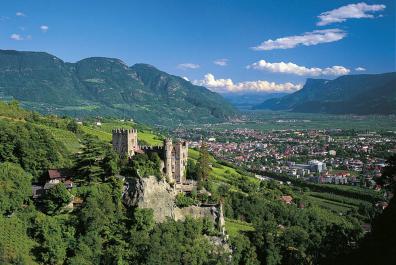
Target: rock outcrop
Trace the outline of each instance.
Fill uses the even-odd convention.
[[[128,189],[124,195],[123,200],[126,205],[131,206],[142,208],[149,208],[153,209],[154,213],[154,218],[156,222],[162,222],[169,218],[174,219],[174,211],[175,205],[174,200],[176,195],[176,191],[164,180],[157,180],[156,176],[151,176],[146,178],[132,178],[128,179]]]
[[[197,206],[192,206],[181,208],[176,207],[175,200],[178,191],[164,180],[158,180],[154,175],[146,178],[131,178],[127,180],[128,184],[128,188],[124,194],[123,199],[124,203],[128,206],[143,208],[151,208],[153,211],[155,221],[159,223],[164,221],[168,218],[175,220],[184,220],[188,216],[195,218],[208,218],[213,221],[213,223],[217,225],[221,233],[224,235],[224,221],[222,207],[217,205]]]

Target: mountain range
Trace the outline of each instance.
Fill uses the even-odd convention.
[[[136,64],[130,67],[119,59],[99,57],[87,58],[74,63],[67,63],[53,55],[42,52],[27,52],[8,50],[0,50],[0,99],[17,99],[26,107],[44,113],[77,116],[112,116],[128,118],[150,124],[173,124],[189,122],[209,122],[226,120],[237,113],[236,109],[222,97],[204,87],[194,85],[180,77],[168,74],[148,64]]]
[[[236,108],[241,111],[248,111],[252,110],[253,107],[263,102],[268,99],[275,98],[279,98],[283,96],[288,95],[288,93],[277,93],[267,92],[269,93],[263,92],[241,92],[237,93],[233,92],[228,92],[230,93],[221,93],[222,96]]]
[[[387,115],[388,114],[396,114],[396,72],[390,72],[392,73],[376,74],[350,75],[342,76],[333,80],[317,79],[308,79],[302,89],[298,91],[280,98],[274,98],[266,100],[262,103],[255,106],[255,109],[283,110],[296,112],[317,113],[346,114],[356,114],[360,115],[375,114]]]

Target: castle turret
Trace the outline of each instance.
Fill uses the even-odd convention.
[[[120,156],[125,157],[132,157],[138,149],[137,130],[135,129],[115,129],[113,130],[112,131],[112,144],[114,149],[118,152]]]
[[[186,181],[186,171],[188,155],[188,146],[187,142],[177,142],[175,148],[175,166],[174,177],[178,183],[185,183]]]
[[[167,138],[167,139],[164,140],[164,156],[165,170],[165,174],[169,182],[174,182],[173,174],[174,170],[174,166],[173,151],[173,147],[172,140]]]

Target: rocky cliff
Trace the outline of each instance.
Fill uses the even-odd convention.
[[[169,218],[174,219],[175,214],[174,213],[176,207],[174,200],[176,195],[176,191],[164,180],[158,180],[155,176],[151,176],[146,178],[134,178],[128,179],[128,187],[127,191],[124,195],[123,201],[126,205],[131,206],[142,208],[149,208],[153,209],[154,218],[156,222],[162,222]]]
[[[223,229],[224,227],[224,221],[222,207],[214,206],[193,206],[182,208],[178,208],[175,204],[175,198],[178,192],[175,188],[171,186],[164,180],[158,180],[154,175],[146,178],[131,178],[127,180],[128,184],[128,188],[123,198],[124,203],[129,206],[143,208],[149,208],[153,209],[155,222],[162,222],[169,218],[176,220],[183,220],[188,216],[195,218],[209,218],[219,227],[221,232],[224,233]]]

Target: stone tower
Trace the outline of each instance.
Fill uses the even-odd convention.
[[[164,140],[164,156],[165,172],[166,178],[167,178],[169,182],[174,182],[175,179],[173,178],[174,170],[174,162],[172,158],[174,157],[174,152],[173,147],[172,140],[167,138],[167,139]]]
[[[178,142],[175,144],[173,144],[171,139],[166,139],[164,142],[164,154],[165,174],[169,182],[185,183],[186,181],[185,175],[186,171],[188,155],[188,146],[187,142]]]
[[[186,179],[186,172],[188,153],[188,146],[187,142],[177,142],[175,146],[175,166],[174,177],[178,183],[185,183]]]
[[[116,129],[112,130],[112,144],[114,149],[118,152],[121,157],[132,157],[138,149],[137,130],[135,129]]]

